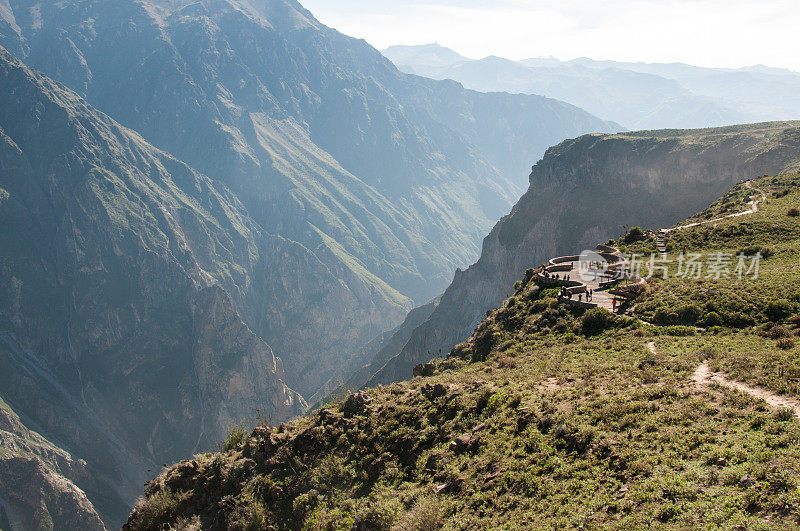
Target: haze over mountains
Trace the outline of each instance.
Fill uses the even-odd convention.
[[[584,58],[564,62],[553,58],[544,58],[515,61],[492,56],[477,60],[470,59],[437,44],[417,46],[392,46],[382,52],[402,70],[436,79],[453,79],[472,89],[483,91],[503,91],[513,93],[539,94],[569,102],[605,119],[617,121],[631,130],[644,129],[708,127],[777,120],[800,119],[800,73],[787,70],[757,66],[735,70],[697,67],[680,63],[658,64],[600,61]]]
[[[451,81],[434,81],[403,74],[371,46],[323,26],[295,1],[79,1],[42,3],[24,0],[0,3],[0,221],[0,354],[3,365],[0,395],[13,437],[36,451],[11,451],[17,468],[3,468],[5,485],[23,468],[42,466],[51,474],[30,475],[29,491],[56,494],[5,503],[9,493],[0,492],[6,520],[31,516],[58,521],[58,486],[78,485],[108,526],[121,523],[144,479],[162,464],[214,446],[231,424],[260,414],[275,424],[302,412],[309,397],[370,340],[400,323],[413,305],[427,302],[447,287],[454,270],[477,259],[481,238],[524,189],[528,168],[551,143],[587,132],[622,129],[569,104],[538,96],[477,93]],[[51,445],[65,453],[61,461],[48,457]]]
[[[352,386],[409,378],[413,365],[465,338],[486,310],[494,307],[521,272],[542,258],[617,234],[620,223],[663,223],[684,218],[750,172],[779,172],[797,160],[799,124],[790,122],[695,132],[618,133],[626,128],[666,120],[704,124],[792,113],[795,74],[762,69],[704,72],[680,65],[520,64],[494,58],[476,63],[443,48],[407,50],[421,73],[458,71],[486,92],[402,72],[372,46],[323,25],[294,0],[0,0],[0,365],[0,526],[96,529],[122,524],[143,483],[165,464],[215,447],[234,424],[254,417],[275,425],[299,415],[341,381]],[[499,92],[492,82],[533,89],[530,72],[544,71],[566,101],[581,96],[588,109],[541,95]],[[611,206],[598,216],[596,200]]]

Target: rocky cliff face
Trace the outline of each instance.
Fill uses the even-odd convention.
[[[97,489],[99,485],[89,473],[85,461],[76,459],[24,425],[17,414],[0,399],[0,525],[4,529],[74,529],[101,530],[105,528],[96,510],[79,485],[86,489]]]
[[[431,353],[446,352],[467,337],[489,309],[494,308],[509,295],[513,284],[531,264],[541,263],[550,257],[573,253],[618,236],[626,226],[666,227],[698,211],[740,180],[796,168],[800,159],[800,122],[782,122],[704,130],[642,132],[611,135],[590,135],[566,141],[550,149],[530,174],[530,188],[508,215],[498,223],[484,241],[481,259],[465,271],[459,271],[428,320],[415,328],[399,353],[370,380],[369,386],[409,378],[414,365],[429,360]]]
[[[268,345],[244,323],[230,294],[238,279],[254,273],[267,243],[280,240],[257,229],[232,193],[89,106],[74,93],[36,73],[0,49],[0,190],[0,340],[0,395],[44,435],[83,460],[98,482],[88,495],[111,526],[122,520],[149,468],[218,443],[232,423],[261,414],[278,421],[297,415],[305,409],[304,399],[285,384],[282,366]],[[48,485],[55,481],[35,463],[14,462],[6,472],[28,467]]]
[[[242,1],[238,0],[116,0],[69,0],[59,3],[15,0],[0,10],[0,43],[30,66],[71,87],[96,107],[231,190],[263,231],[275,236],[255,244],[264,250],[252,268],[233,257],[242,268],[223,271],[227,287],[247,325],[283,357],[288,384],[310,397],[350,356],[376,335],[397,325],[414,303],[423,304],[444,290],[455,269],[477,259],[480,240],[523,190],[522,177],[531,157],[564,138],[587,132],[619,129],[569,105],[540,97],[473,93],[453,82],[436,82],[403,74],[365,42],[349,38],[325,26],[293,0]]]

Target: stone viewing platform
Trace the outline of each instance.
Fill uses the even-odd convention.
[[[598,245],[595,252],[585,252],[580,255],[572,255],[553,258],[537,272],[537,279],[541,285],[562,287],[564,294],[558,298],[564,303],[587,308],[601,307],[613,312],[618,310],[626,300],[638,294],[646,285],[646,280],[627,271],[629,263],[618,248],[604,245]],[[591,299],[588,298],[591,290]]]

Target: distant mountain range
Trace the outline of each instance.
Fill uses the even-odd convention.
[[[516,61],[495,57],[472,60],[437,44],[417,46],[392,46],[382,52],[402,70],[434,79],[452,79],[463,83],[465,87],[485,92],[500,91],[512,93],[538,94],[567,101],[607,120],[614,120],[631,129],[687,128],[720,126],[741,123],[791,119],[800,119],[800,73],[762,66],[734,69],[703,68],[679,63],[658,64],[600,61],[584,58],[567,61],[545,58]]]

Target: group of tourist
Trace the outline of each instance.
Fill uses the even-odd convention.
[[[544,269],[542,273],[542,275],[546,278],[552,278],[556,280],[560,280],[569,281],[570,279],[570,275],[565,275],[561,277],[557,274],[553,275],[545,269]]]
[[[566,287],[562,285],[560,293],[560,296],[571,300],[574,294]],[[586,298],[586,302],[591,302],[593,299],[593,289],[589,289],[585,291]],[[583,301],[584,292],[577,293],[579,302]]]

